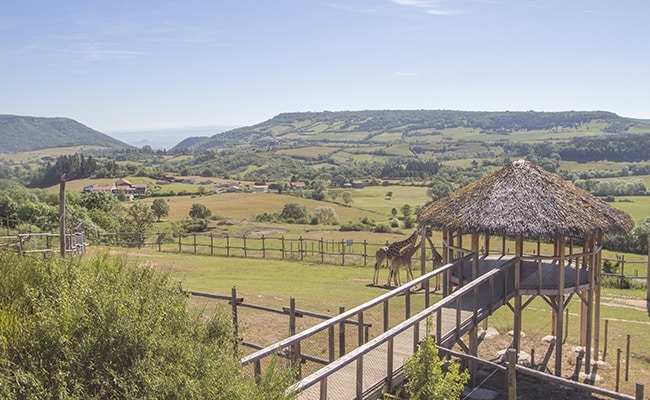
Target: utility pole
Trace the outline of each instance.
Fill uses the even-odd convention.
[[[65,175],[62,175],[60,182],[60,194],[59,217],[59,227],[60,245],[60,249],[61,257],[65,258],[66,254],[65,231]]]

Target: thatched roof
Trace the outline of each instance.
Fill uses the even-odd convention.
[[[422,209],[418,216],[419,224],[464,233],[485,233],[495,235],[534,237],[533,238],[562,236],[588,237],[598,232],[627,232],[635,226],[629,215],[610,206],[605,202],[565,181],[558,176],[529,161],[520,160],[512,163],[435,202]]]

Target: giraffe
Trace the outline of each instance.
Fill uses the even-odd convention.
[[[396,242],[391,244],[384,247],[377,250],[376,255],[376,260],[373,280],[373,284],[377,286],[379,279],[379,270],[384,262],[384,261],[393,259],[399,255],[400,251],[408,245],[413,245],[417,240],[418,232],[417,228],[408,238],[402,241]]]
[[[422,242],[415,246],[409,245],[401,250],[399,257],[393,259],[391,265],[388,280],[386,286],[390,286],[391,277],[392,278],[396,286],[401,285],[401,282],[399,274],[399,270],[401,267],[405,267],[407,272],[407,279],[413,280],[413,275],[411,266],[412,264],[412,258],[414,254],[421,246]],[[433,269],[442,266],[442,257],[435,247],[429,235],[425,235],[431,247],[432,255]],[[385,252],[385,247],[377,251],[378,255],[383,249]],[[378,268],[376,268],[376,279],[378,279]]]
[[[407,276],[407,280],[414,280],[413,275],[411,267],[412,263],[412,258],[415,252],[420,248],[422,241],[417,245],[409,244],[403,248],[397,257],[393,258],[391,262],[389,275],[388,280],[385,286],[390,286],[390,282],[392,277],[396,287],[401,285],[401,281],[399,273],[399,269],[402,267],[406,267]]]
[[[375,257],[376,257],[375,267],[374,270],[373,285],[377,285],[379,281],[379,271],[381,267],[386,259],[386,252],[388,248],[388,245],[377,250]]]
[[[431,247],[432,254],[433,268],[434,269],[439,267],[442,266],[443,257],[442,256],[437,250],[430,237],[427,234],[427,239]]]

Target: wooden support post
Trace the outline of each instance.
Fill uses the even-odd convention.
[[[647,292],[646,296],[647,306],[648,315],[650,316],[650,235],[648,238],[648,257],[647,268],[646,277],[647,283],[646,281]]]
[[[590,376],[591,370],[592,359],[597,360],[597,355],[592,354],[593,325],[594,299],[595,278],[596,280],[595,267],[596,262],[595,253],[595,239],[593,236],[589,238],[588,245],[588,251],[589,255],[586,259],[587,263],[589,286],[587,297],[587,301],[585,335],[585,344],[586,350],[585,354],[586,358],[585,363],[585,373]]]
[[[301,379],[301,362],[300,360],[301,346],[300,342],[297,342],[292,345],[291,352],[291,361],[292,367],[296,368],[296,375],[297,379]],[[290,297],[289,324],[289,336],[292,336],[296,334],[296,313],[295,298]]]
[[[339,323],[339,357],[341,357],[346,354],[345,353],[345,321],[343,321]],[[339,307],[339,314],[341,314],[345,312],[345,307]]]
[[[521,257],[523,254],[523,236],[517,236],[515,240],[515,256],[517,260],[515,264],[514,283],[514,328],[513,347],[518,353],[520,349],[520,345],[522,325],[522,297],[520,292],[521,268]]]
[[[555,376],[561,376],[562,370],[562,350],[563,344],[562,340],[563,328],[564,300],[565,274],[565,259],[564,255],[565,249],[565,242],[566,238],[564,236],[560,236],[555,240],[557,252],[559,256],[558,265],[558,290],[556,308],[557,306],[556,333],[555,364]]]
[[[609,328],[609,321],[607,318],[605,321],[605,343],[603,346],[603,361],[605,361],[605,359],[607,356],[607,332]]]
[[[595,255],[594,276],[595,274],[593,296],[594,294],[593,311],[593,350],[594,360],[598,362],[598,354],[600,346],[600,293],[601,271],[602,252],[598,251]],[[597,244],[602,244],[602,233],[599,233],[595,240],[594,252]]]
[[[363,356],[360,356],[356,361],[357,372],[356,377],[356,391],[357,399],[363,399]],[[363,312],[358,312],[358,346],[362,346],[365,342],[364,327],[364,317]]]

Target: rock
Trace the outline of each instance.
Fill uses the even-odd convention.
[[[548,335],[546,336],[545,336],[541,339],[543,343],[554,343],[556,338],[552,335]]]
[[[493,328],[494,327],[490,327],[486,330],[482,330],[479,332],[479,336],[483,335],[483,339],[492,339],[496,337],[500,336],[500,334],[497,329]]]
[[[512,330],[511,329],[508,333],[509,336],[513,336],[514,338],[514,331]],[[520,337],[522,337],[522,338],[526,337],[526,335],[523,331],[520,333]]]
[[[531,359],[531,358],[530,354],[524,351],[519,351],[517,362],[518,364],[525,365],[530,365]],[[507,354],[507,349],[504,349],[497,352],[497,356],[500,357],[501,361],[506,361]]]
[[[579,372],[579,378],[580,382],[587,382],[591,384],[599,383],[604,381],[603,377],[598,374],[594,373],[588,375],[583,372]]]

